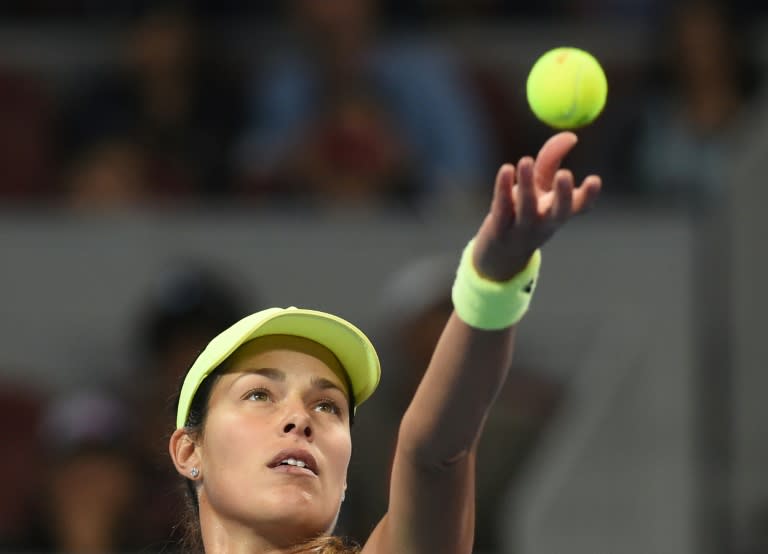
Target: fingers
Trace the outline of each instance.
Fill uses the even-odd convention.
[[[519,162],[517,168],[510,164],[503,164],[497,174],[491,208],[491,212],[496,222],[504,225],[514,221],[515,227],[531,230],[543,223],[545,228],[554,229],[563,224],[573,215],[585,212],[592,208],[600,193],[602,186],[601,178],[596,175],[591,175],[584,179],[580,187],[575,187],[573,173],[568,169],[556,169],[560,159],[552,153],[566,153],[576,142],[569,137],[573,133],[561,133],[552,138],[542,149],[545,167],[530,157],[524,157]],[[542,190],[537,182],[536,167],[554,171],[548,189]]]
[[[542,190],[547,191],[552,190],[555,175],[561,163],[564,158],[576,144],[578,140],[577,136],[571,132],[562,132],[553,136],[547,140],[540,150],[536,158],[534,172],[535,183]]]
[[[497,174],[491,207],[491,213],[501,222],[505,222],[512,218],[514,211],[512,196],[512,189],[515,178],[515,167],[509,163],[502,165]]]
[[[572,213],[577,214],[586,212],[593,207],[600,193],[602,186],[602,181],[600,177],[596,175],[590,175],[584,179],[581,186],[574,190],[573,199]]]
[[[560,224],[564,223],[571,216],[574,199],[574,182],[572,173],[567,170],[559,170],[554,179],[554,194],[550,217],[555,223]]]
[[[558,170],[554,180],[554,190],[545,194],[542,199],[544,213],[548,212],[551,220],[558,225],[565,223],[572,215],[584,213],[593,207],[600,193],[602,185],[601,178],[596,175],[591,175],[583,180],[581,187],[575,188],[573,174],[568,170]]]
[[[534,162],[532,158],[528,157],[523,157],[518,164],[518,182],[515,188],[516,193],[515,200],[515,209],[518,226],[525,228],[530,227],[537,221],[538,215],[538,201],[536,191],[536,186],[534,180]]]

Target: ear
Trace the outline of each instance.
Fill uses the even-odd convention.
[[[169,440],[169,452],[178,473],[184,477],[191,478],[192,469],[201,467],[200,447],[196,441],[183,429],[176,429]]]

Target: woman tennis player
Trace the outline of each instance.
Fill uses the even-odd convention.
[[[272,308],[246,317],[212,340],[187,373],[179,396],[176,426],[168,447],[176,469],[187,482],[198,549],[210,554],[350,553],[393,554],[471,553],[473,542],[476,449],[488,411],[510,367],[516,325],[526,311],[535,286],[540,260],[539,248],[572,216],[586,210],[599,195],[601,179],[590,175],[576,188],[572,172],[558,167],[578,139],[571,133],[559,133],[544,144],[536,159],[524,156],[515,167],[506,163],[499,170],[489,212],[461,258],[453,291],[454,310],[443,332],[427,370],[401,423],[391,476],[388,510],[360,548],[332,535],[345,492],[351,449],[350,427],[356,409],[375,391],[380,375],[378,356],[368,339],[354,325],[327,313],[295,308]],[[371,480],[388,478],[384,475],[370,475]]]

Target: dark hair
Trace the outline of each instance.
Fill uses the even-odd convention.
[[[166,351],[169,345],[180,337],[197,336],[213,336],[224,330],[242,317],[241,310],[242,301],[234,286],[210,268],[191,261],[185,261],[170,269],[161,276],[143,313],[139,327],[140,339],[145,355],[156,358]]]
[[[199,522],[199,503],[194,480],[184,477],[185,498],[187,506],[181,525],[184,533],[182,541],[182,551],[193,553],[204,553],[204,547]],[[220,365],[201,382],[191,402],[189,411],[185,425],[186,432],[194,438],[199,437],[202,433],[209,400],[212,389],[223,373]]]
[[[180,523],[183,533],[181,544],[181,551],[192,554],[205,554],[199,519],[199,502],[195,482],[188,478],[184,477],[184,492],[187,508]],[[185,424],[185,431],[194,438],[198,438],[202,434],[211,393],[214,386],[224,373],[224,363],[212,371],[200,384],[192,399]],[[350,539],[331,536],[322,536],[310,540],[295,547],[291,552],[295,554],[308,553],[331,554],[357,554],[360,550],[360,546]],[[347,382],[349,393],[349,417],[350,427],[353,423],[355,403],[351,385]],[[178,389],[177,406],[181,390],[181,384]]]

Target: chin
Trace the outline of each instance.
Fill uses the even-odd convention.
[[[298,509],[310,510],[319,506],[324,501],[317,490],[311,490],[305,487],[299,485],[289,484],[285,484],[280,486],[276,486],[262,501],[276,509],[283,507],[291,507]]]
[[[309,536],[315,536],[323,533],[334,526],[338,516],[337,512],[333,512],[331,507],[324,504],[323,500],[316,495],[295,487],[286,487],[278,490],[259,506],[260,518],[265,518],[284,526],[306,529]]]

